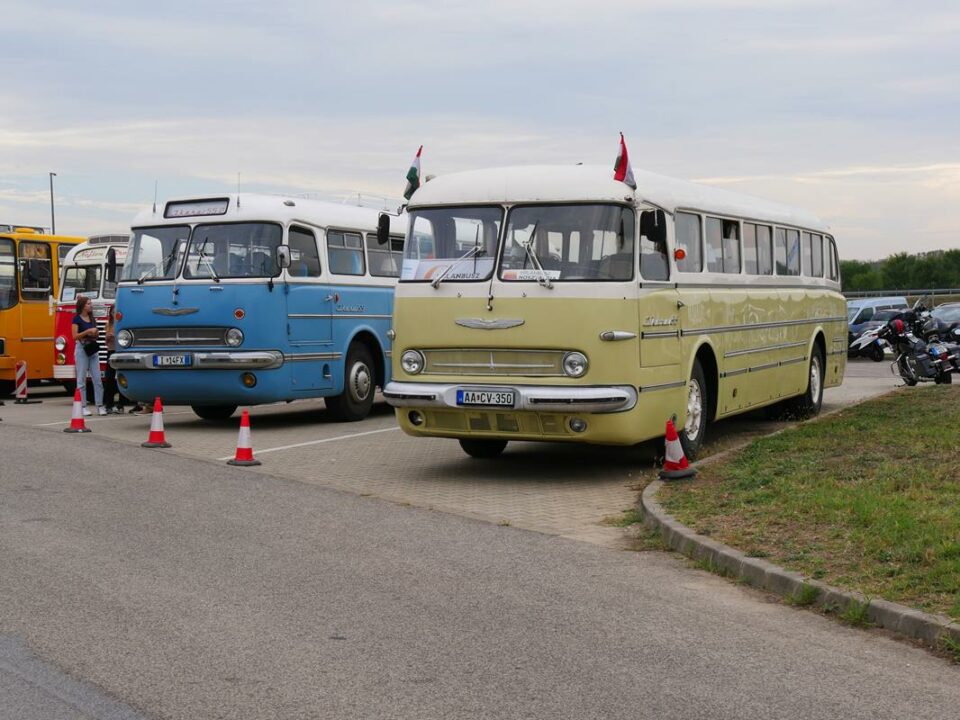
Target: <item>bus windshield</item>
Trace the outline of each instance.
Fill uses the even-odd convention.
[[[69,302],[75,300],[78,295],[83,295],[91,299],[99,299],[100,289],[101,266],[97,265],[92,266],[74,266],[65,268],[64,277],[60,300]]]
[[[176,277],[190,231],[189,226],[166,226],[162,227],[135,229],[130,244],[129,256],[126,261],[121,280],[141,281],[169,280]]]
[[[434,281],[439,277],[448,282],[486,280],[492,275],[504,209],[497,207],[465,207],[416,210],[411,212],[400,282],[423,282]]]
[[[5,238],[0,238],[0,310],[12,308],[17,304],[16,267],[14,244],[12,240]]]
[[[499,277],[506,281],[625,281],[634,279],[634,211],[621,205],[585,205],[520,206],[513,208],[509,214]]]
[[[274,277],[280,272],[276,262],[276,249],[282,242],[282,226],[270,223],[233,223],[231,224],[199,225],[194,228],[184,270],[184,278],[253,278]]]

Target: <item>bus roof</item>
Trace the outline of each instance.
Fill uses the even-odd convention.
[[[585,165],[560,166],[543,165],[505,167],[468,171],[439,176],[422,186],[413,196],[408,209],[413,210],[421,206],[542,202],[616,202],[646,200],[671,212],[678,210],[694,210],[826,231],[827,227],[818,217],[806,211],[746,195],[643,171],[634,171],[637,187],[635,194],[626,184],[614,180],[612,167]]]
[[[289,196],[252,193],[209,195],[208,196],[170,199],[166,203],[158,204],[156,212],[149,209],[138,214],[132,223],[133,228],[167,225],[178,225],[196,223],[215,223],[265,221],[288,223],[298,221],[315,226],[376,231],[380,210],[371,208]],[[205,200],[229,200],[226,212],[222,214],[184,214],[177,217],[165,217],[167,208],[172,205],[201,202]]]

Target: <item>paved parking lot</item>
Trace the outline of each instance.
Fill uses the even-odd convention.
[[[467,458],[454,440],[410,438],[396,428],[392,409],[380,401],[365,422],[338,424],[327,419],[322,400],[251,408],[254,454],[264,464],[257,468],[236,468],[238,482],[255,482],[258,472],[435,510],[616,547],[627,544],[622,531],[603,524],[603,518],[615,516],[635,503],[638,486],[654,473],[652,447],[620,448],[534,443],[513,443],[500,459],[484,461]],[[152,453],[167,452],[221,464],[235,452],[239,412],[230,422],[215,424],[200,420],[186,407],[168,407],[163,414],[170,450],[146,450],[139,447],[149,433],[150,416],[115,416],[86,418],[92,432],[129,445],[148,464]],[[17,406],[10,401],[0,411],[3,422],[27,426],[49,434],[53,458],[63,458],[62,449],[89,436],[64,434],[60,431],[70,422],[71,399],[51,388],[32,392],[43,403]],[[899,384],[886,363],[851,361],[843,387],[825,391],[824,411],[831,411],[892,389]],[[713,429],[709,452],[735,445],[780,426],[754,415],[718,423]]]

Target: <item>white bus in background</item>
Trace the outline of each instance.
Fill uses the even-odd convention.
[[[106,347],[104,330],[110,308],[115,302],[118,279],[126,257],[129,235],[124,234],[92,236],[85,242],[70,249],[61,265],[61,278],[59,295],[56,300],[56,312],[53,357],[53,375],[64,387],[71,391],[75,385],[76,375],[74,356],[74,344],[71,340],[71,323],[76,311],[76,298],[82,295],[92,300],[92,313],[99,330],[101,371],[106,371]]]

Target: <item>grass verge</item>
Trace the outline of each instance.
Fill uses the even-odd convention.
[[[727,458],[702,468],[694,481],[666,485],[658,496],[666,511],[702,534],[832,585],[960,619],[960,386],[937,386],[895,393],[758,441]],[[851,616],[847,621],[857,624],[861,618]]]

